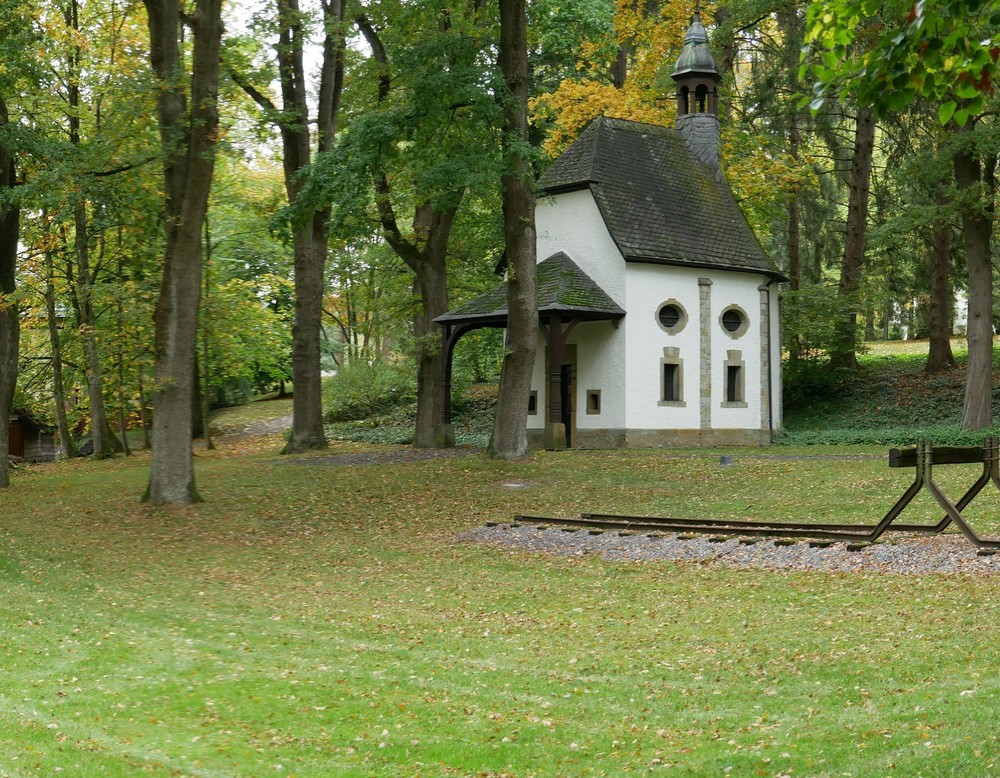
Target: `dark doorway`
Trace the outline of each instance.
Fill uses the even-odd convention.
[[[20,421],[12,421],[9,427],[9,455],[24,458],[24,450],[23,431]]]
[[[573,447],[573,423],[574,419],[573,408],[573,364],[563,364],[561,367],[561,378],[560,382],[561,394],[562,420],[561,420],[565,427],[566,433],[566,443],[567,447]]]

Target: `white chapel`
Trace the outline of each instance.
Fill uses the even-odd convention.
[[[677,116],[674,128],[603,117],[594,120],[541,177],[536,210],[539,338],[528,421],[529,441],[538,448],[583,448],[743,445],[766,445],[781,426],[781,361],[778,295],[783,277],[765,254],[733,196],[720,165],[717,85],[720,79],[701,20],[696,13],[672,76],[677,84]],[[506,284],[502,285],[437,319],[444,328],[448,360],[457,338],[471,329],[506,325]]]

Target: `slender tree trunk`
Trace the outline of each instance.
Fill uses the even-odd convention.
[[[75,456],[75,446],[68,426],[62,370],[63,362],[55,300],[53,259],[51,250],[45,250],[44,257],[46,280],[45,298],[48,326],[48,330],[52,360],[53,382],[53,399],[61,450],[66,458]]]
[[[154,504],[188,504],[199,499],[195,486],[191,440],[198,307],[201,289],[201,231],[214,169],[214,149],[218,134],[217,104],[222,24],[220,0],[198,0],[193,15],[185,18],[193,30],[194,41],[190,79],[190,108],[180,78],[184,72],[181,51],[181,8],[178,0],[144,0],[149,20],[152,67],[159,81],[158,113],[164,160],[166,246],[162,286],[156,310],[156,379],[154,392],[153,449],[147,500]]]
[[[191,420],[191,439],[200,438],[204,433],[204,420],[202,415],[203,401],[205,394],[202,390],[202,375],[199,357],[197,351],[197,333],[195,339],[195,360],[193,372],[193,390],[191,396],[191,402],[192,404],[190,416]]]
[[[869,197],[876,122],[873,110],[867,107],[859,107],[855,131],[855,138],[849,182],[849,198],[844,253],[842,261],[839,288],[840,308],[838,327],[838,350],[831,358],[831,362],[837,366],[853,368],[857,367],[857,300],[865,254]]]
[[[97,335],[97,324],[92,302],[92,278],[89,259],[88,224],[85,204],[81,202],[76,206],[74,219],[75,225],[74,245],[76,260],[76,291],[78,298],[79,330],[84,353],[94,459],[103,459],[110,455],[112,451],[106,434],[109,428],[103,393],[104,381]]]
[[[121,437],[121,441],[122,451],[125,456],[131,456],[131,449],[128,438],[128,423],[126,407],[124,356],[123,352],[120,348],[117,355],[117,379],[118,383],[117,390],[118,407],[117,414],[119,433]]]
[[[15,274],[19,234],[20,207],[15,201],[0,197],[0,488],[9,488],[9,431],[10,417],[18,371],[19,325],[19,315],[17,307],[12,298],[15,291]],[[7,194],[17,185],[13,152],[3,143],[3,135],[0,135],[0,194]],[[5,100],[0,95],[0,128],[9,122]]]
[[[295,303],[293,334],[293,426],[284,453],[321,449],[327,446],[322,413],[321,356],[322,306],[327,250],[329,209],[319,209],[294,227]],[[307,85],[303,63],[303,40],[305,35],[297,0],[278,0],[279,17],[282,21],[278,50],[280,79],[283,98],[282,125],[285,173],[290,202],[294,203],[302,184],[302,171],[310,162],[310,128],[303,118],[308,116]],[[321,153],[332,150],[343,83],[344,0],[331,0],[322,4],[325,30],[317,106],[316,152]]]
[[[797,190],[793,190],[789,195],[787,211],[788,221],[787,237],[788,241],[789,271],[789,290],[798,291],[801,285],[801,254],[800,231],[799,199]],[[797,142],[793,147],[792,158],[797,161]]]
[[[102,459],[112,454],[107,435],[109,429],[103,394],[103,377],[97,335],[97,324],[92,302],[93,277],[90,266],[89,226],[85,192],[81,192],[74,210],[75,285],[77,298],[78,328],[84,351],[93,458]],[[66,66],[68,87],[68,111],[67,115],[70,143],[77,147],[81,144],[80,127],[81,97],[80,90],[81,68],[81,48],[76,44],[71,50]],[[72,0],[64,7],[64,19],[68,27],[79,33],[79,2]]]
[[[796,293],[801,287],[801,251],[800,228],[799,197],[798,187],[794,186],[788,195],[787,210],[788,225],[787,235],[789,290]],[[789,131],[789,152],[794,164],[798,164],[800,142],[801,138],[798,123],[798,112],[794,105],[790,109],[791,113]],[[795,361],[801,358],[801,341],[797,334],[788,336],[786,344],[790,360]]]
[[[148,412],[148,403],[143,376],[143,367],[140,365],[137,372],[137,380],[140,422],[143,434],[143,447],[148,450],[152,448],[152,444],[150,434],[151,425]]]
[[[124,353],[125,341],[123,320],[124,316],[123,306],[120,301],[117,306],[118,342],[116,357],[116,370],[117,386],[116,391],[118,408],[117,409],[117,419],[120,438],[120,449],[125,456],[131,456],[131,449],[128,438],[127,400],[125,382],[125,357]]]
[[[537,350],[538,318],[536,295],[536,239],[534,215],[535,197],[531,167],[522,150],[527,142],[527,107],[528,85],[526,19],[525,0],[499,0],[501,32],[499,59],[508,92],[505,98],[505,143],[506,173],[502,176],[504,229],[509,271],[508,290],[508,328],[494,428],[489,447],[490,454],[497,458],[510,460],[524,456],[528,450],[526,425],[532,373]]]
[[[125,321],[124,304],[120,296],[116,306],[116,324],[117,334],[116,367],[117,389],[116,387],[118,428],[121,441],[121,451],[126,456],[131,456],[132,452],[128,437],[128,399],[126,387],[125,351],[127,342],[125,335]],[[119,253],[117,264],[117,281],[120,286],[124,286],[125,276],[123,255]],[[118,231],[118,241],[122,243],[124,232],[123,227],[119,226]]]
[[[801,52],[803,29],[803,21],[797,4],[790,3],[777,13],[778,24],[785,38],[785,55],[789,82],[788,90],[793,95],[800,91],[798,71]],[[799,188],[794,185],[789,193],[787,210],[788,220],[787,238],[789,287],[791,291],[799,291],[801,281],[801,244],[800,233]],[[801,147],[800,112],[795,100],[791,99],[787,107],[788,115],[788,151],[794,167],[798,167]],[[716,21],[722,23],[717,10]]]
[[[961,214],[968,273],[968,358],[962,428],[972,430],[989,428],[992,423],[992,364],[993,342],[992,308],[993,298],[992,257],[991,249],[996,182],[995,177],[996,158],[992,157],[984,166],[970,143],[971,138],[965,138],[966,142],[955,155],[953,164],[956,183],[961,195]],[[974,130],[971,119],[959,132],[971,134]]]
[[[785,42],[786,71],[788,75],[788,91],[793,95],[799,91],[798,68],[802,43],[802,21],[797,5],[790,3],[777,12],[776,17]],[[802,244],[800,226],[801,219],[799,185],[793,184],[787,196],[787,239],[789,290],[794,293],[799,291],[801,284],[801,258]],[[789,99],[786,108],[788,115],[788,150],[793,166],[798,166],[801,146],[800,113],[796,101]],[[801,339],[796,333],[785,340],[791,362],[801,358]],[[723,59],[731,71],[735,58],[735,44]],[[724,16],[728,16],[728,9],[718,9],[716,13],[716,21],[722,23],[719,10],[725,11]]]
[[[304,184],[304,172],[312,161],[312,148],[318,153],[332,150],[344,79],[344,36],[345,0],[325,0],[321,3],[324,31],[315,122],[309,122],[309,85],[306,78],[304,47],[308,34],[298,0],[275,0],[278,24],[277,60],[282,99],[281,109],[237,72],[230,73],[238,84],[275,122],[281,131],[285,185],[289,203],[294,205]],[[321,380],[322,303],[325,287],[329,209],[321,208],[303,216],[292,225],[293,236],[295,298],[292,351],[293,383],[293,419],[290,438],[282,452],[291,453],[325,448],[327,444],[323,423]],[[311,123],[316,126],[315,137],[311,132]]]
[[[941,373],[956,366],[956,362],[952,352],[950,336],[950,312],[953,302],[949,282],[952,239],[952,226],[949,219],[941,218],[934,224],[931,245],[931,281],[929,327],[929,349],[925,372],[930,373]],[[935,189],[935,199],[939,214],[947,211],[948,199],[944,185],[940,184]]]
[[[203,297],[205,304],[201,312],[202,348],[202,368],[203,372],[201,398],[201,407],[203,438],[206,450],[213,450],[215,446],[211,436],[210,421],[211,372],[210,345],[211,324],[209,299],[211,288],[211,273],[212,251],[209,217],[206,213],[204,224],[204,288]]]

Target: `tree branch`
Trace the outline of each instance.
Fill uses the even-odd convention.
[[[141,160],[137,162],[124,165],[117,168],[101,171],[88,171],[87,175],[97,178],[111,176],[127,172],[155,161],[160,158],[155,156]]]
[[[359,14],[354,20],[371,49],[373,57],[380,66],[378,97],[378,101],[382,102],[388,95],[391,89],[391,79],[389,71],[389,63],[387,53],[378,33],[364,14]]]
[[[279,110],[270,99],[253,86],[243,75],[231,67],[227,67],[227,72],[231,79],[267,114],[269,119],[273,121],[277,121],[280,114]]]

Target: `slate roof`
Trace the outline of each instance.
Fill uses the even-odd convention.
[[[696,159],[679,130],[602,116],[590,124],[571,147],[552,164],[538,183],[547,195],[586,188],[592,192],[610,234],[627,262],[642,262],[715,269],[760,272],[779,279],[783,278],[761,247],[721,173]]]
[[[620,318],[626,314],[598,284],[593,281],[566,253],[558,252],[537,265],[536,297],[538,313],[562,313],[595,320]],[[434,320],[440,323],[476,323],[504,326],[507,318],[507,302],[508,282],[504,283]]]

